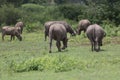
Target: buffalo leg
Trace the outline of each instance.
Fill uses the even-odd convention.
[[[97,51],[97,53],[100,49],[100,47],[99,42],[95,42],[95,51]]]
[[[4,36],[6,35],[2,34],[2,41],[4,41]]]
[[[46,31],[44,32],[45,36],[45,40],[46,42],[47,35]]]
[[[62,49],[65,49],[66,48],[64,39],[63,41],[63,45]]]
[[[23,28],[21,28],[21,35],[23,31]]]
[[[50,39],[50,46],[49,53],[53,52],[51,51],[52,43],[52,39]]]
[[[57,41],[56,44],[57,47],[59,52],[61,52],[61,48],[60,50],[61,45],[60,41]]]
[[[102,46],[102,40],[99,41],[99,46]]]
[[[95,46],[94,42],[92,38],[88,37],[91,43],[91,51],[94,51],[94,46]]]
[[[64,39],[63,41],[63,45],[62,49],[68,48],[67,47],[67,43],[68,39]]]
[[[10,41],[14,40],[15,38],[15,36],[11,35],[11,37]]]
[[[12,41],[13,36],[11,35],[10,41]]]
[[[13,40],[15,40],[15,36],[13,36]]]
[[[93,41],[91,41],[91,50],[94,51],[94,46],[95,46]]]
[[[95,44],[93,40],[89,38],[91,43],[91,50],[94,51],[95,49]]]
[[[47,40],[47,36],[49,36],[49,30],[46,30],[44,31],[45,41]]]
[[[94,51],[94,39],[92,38],[93,37],[87,34],[87,36],[91,43],[91,51]]]

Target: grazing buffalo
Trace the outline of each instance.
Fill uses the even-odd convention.
[[[50,44],[50,48],[49,53],[51,53],[52,41],[52,39],[56,40],[56,45],[58,49],[58,51],[61,51],[61,45],[60,41],[64,42],[63,43],[63,48],[62,49],[68,48],[67,47],[67,41],[68,41],[67,37],[67,33],[66,29],[63,24],[58,23],[54,23],[56,24],[51,25],[49,31],[49,36]]]
[[[91,50],[94,51],[94,50],[98,52],[100,50],[100,46],[102,46],[102,42],[103,36],[104,38],[106,34],[102,28],[103,27],[98,26],[100,25],[95,24],[88,26],[88,27],[86,31],[87,36],[90,41],[92,46],[91,45]]]
[[[23,30],[24,24],[23,22],[17,22],[15,26],[16,27],[20,27],[21,30],[20,31],[21,35]]]
[[[81,34],[81,30],[82,31],[86,32],[87,27],[91,24],[89,20],[85,19],[84,20],[80,20],[79,22],[77,32],[79,36]]]
[[[11,40],[15,38],[13,37],[16,36],[21,42],[22,40],[22,38],[19,32],[20,32],[21,29],[19,27],[15,27],[6,26],[2,27],[2,39],[4,42],[4,36],[6,35],[10,35],[11,36]]]
[[[58,23],[63,24],[67,31],[68,32],[73,36],[75,35],[75,33],[71,26],[66,22],[64,21],[49,21],[44,24],[45,28],[45,42],[46,40],[47,35],[48,37],[49,31],[50,26],[54,24],[54,23]]]

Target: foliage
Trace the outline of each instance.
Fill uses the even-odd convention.
[[[38,28],[42,27],[40,28],[43,29],[43,26],[40,25],[44,25],[45,22],[51,20],[62,20],[63,19],[62,15],[58,9],[56,5],[56,8],[55,6],[51,6],[47,7],[39,5],[33,4],[25,4],[21,6],[23,7],[19,9],[22,9],[23,13],[23,18],[22,19],[24,23],[25,23],[27,28],[26,28],[28,31],[29,32],[33,31],[31,30],[35,28],[33,27],[32,29],[32,26],[36,24],[35,23],[39,22],[37,23],[39,23],[38,27],[39,26]],[[57,17],[60,16],[62,17]],[[33,25],[31,25],[32,23]],[[27,15],[24,15],[25,14]],[[29,28],[31,29],[28,29]]]
[[[40,5],[30,3],[28,4],[24,4],[22,5],[22,9],[23,9],[28,12],[38,12],[36,11],[40,12],[44,12],[42,11],[46,8],[45,7]]]
[[[103,21],[102,27],[103,27],[106,33],[106,36],[110,36],[111,37],[115,36],[119,36],[120,27],[116,27],[115,24],[109,21]]]
[[[57,4],[64,4],[68,2],[67,0],[55,0],[53,1]]]
[[[24,0],[23,3],[24,4],[29,3],[36,4],[45,5],[49,4],[51,0]]]
[[[8,5],[2,5],[0,9],[0,12],[3,14],[0,14],[1,18],[0,19],[0,24],[3,24],[4,23],[8,25],[14,24],[18,21],[17,20],[21,18],[21,11],[19,11],[19,9],[14,7],[14,6],[10,4]]]
[[[109,29],[105,28],[103,29],[107,29],[107,35],[110,36],[117,36],[119,33],[119,28],[118,28],[120,24],[120,1],[102,0],[20,0],[22,1],[14,0],[3,0],[5,1],[0,0],[0,25],[14,25],[17,21],[21,20],[22,21],[26,24],[26,29],[30,32],[35,31],[31,29],[33,29],[34,29],[36,25],[38,26],[38,22],[40,26],[45,25],[43,24],[47,21],[54,20],[65,20],[69,23],[72,23],[69,25],[73,25],[73,26],[75,30],[76,26],[81,19],[86,19],[90,20],[92,24],[96,23],[103,26],[103,27],[106,26],[106,24],[103,22],[105,21],[110,23],[108,24],[107,25]],[[113,27],[109,27],[110,25],[115,26]],[[39,29],[44,29],[39,27],[38,27]],[[114,28],[113,31],[112,28],[113,28]],[[112,29],[112,34],[111,32]],[[35,26],[33,26],[34,24]],[[28,29],[29,27],[30,29]]]
[[[43,25],[39,22],[35,22],[37,23],[26,23],[25,28],[26,32],[36,32],[40,30],[43,30]]]
[[[60,13],[61,12],[64,16],[64,17],[69,19],[72,20],[78,21],[78,15],[82,14],[81,10],[84,9],[79,5],[61,5],[63,6],[59,6]]]
[[[0,0],[0,6],[7,3],[7,1],[5,0]]]
[[[88,68],[89,70],[89,68],[93,68],[97,67],[101,65],[101,66],[105,66],[106,63],[108,65],[119,64],[120,59],[118,58],[116,58],[112,60],[110,59],[106,60],[102,59],[104,60],[100,60],[98,61],[97,59],[88,61],[87,62],[81,61],[80,60],[70,56],[61,55],[57,56],[51,56],[45,55],[45,56],[38,58],[33,58],[29,60],[24,61],[20,63],[16,63],[15,61],[12,62],[10,66],[12,70],[14,70],[16,72],[22,72],[36,70],[42,71],[45,70],[54,70],[56,72],[61,72],[70,71],[75,69],[79,69],[84,70]]]
[[[11,4],[15,6],[15,7],[19,7],[22,3],[23,5],[23,1],[25,0],[0,0],[0,6],[7,4]]]
[[[76,68],[76,67],[78,64],[79,66],[78,61],[71,57],[63,56],[65,55],[53,56],[55,57],[51,56],[45,55],[47,56],[45,56],[38,58],[33,58],[29,60],[21,62],[22,63],[18,63],[12,62],[10,67],[16,72],[21,72],[26,71],[37,70],[41,71],[45,70],[49,70],[54,69],[55,72],[58,72],[69,71]]]
[[[104,21],[103,16],[104,16],[103,13],[104,11],[102,7],[101,6],[97,6],[93,4],[94,5],[87,6],[86,5],[84,9],[82,9],[82,13],[84,14],[78,16],[79,21],[80,20],[83,19],[87,19],[91,21],[91,23],[96,23],[101,24],[102,22],[103,19]]]

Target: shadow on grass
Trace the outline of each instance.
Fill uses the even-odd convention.
[[[106,51],[108,50],[102,49],[101,48],[100,52],[102,51]]]
[[[66,49],[65,50],[61,50],[61,52],[57,51],[52,51],[52,53],[61,53],[59,54],[64,53],[69,51]]]
[[[94,51],[96,50],[93,51],[89,50],[90,53],[99,53],[108,51],[104,49],[100,49],[100,51]]]

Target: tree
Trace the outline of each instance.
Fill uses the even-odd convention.
[[[0,6],[7,3],[7,1],[5,0],[0,0]]]
[[[19,9],[14,7],[12,4],[8,4],[10,5],[2,5],[0,9],[0,12],[3,14],[0,14],[0,18],[1,16],[0,21],[1,24],[4,23],[8,25],[14,24],[18,21],[17,20],[21,18],[21,13]]]

